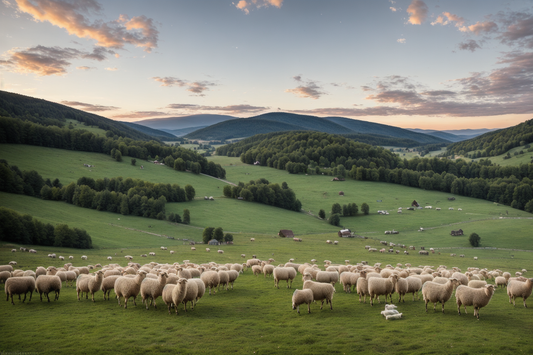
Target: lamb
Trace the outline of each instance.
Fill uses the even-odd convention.
[[[122,276],[118,275],[110,275],[112,276],[105,277],[102,281],[100,289],[103,291],[104,295],[104,300],[109,300],[110,298],[110,293],[113,288],[114,290],[114,286],[117,279]]]
[[[309,289],[300,290],[296,289],[293,294],[292,299],[292,308],[293,310],[297,310],[298,314],[300,314],[299,307],[299,305],[303,304],[307,304],[308,306],[308,313],[310,313],[310,304],[314,301],[313,290]]]
[[[499,287],[501,286],[502,288],[507,286],[507,279],[505,277],[501,276],[497,276],[495,279],[495,284],[498,288]]]
[[[512,299],[513,306],[515,306],[515,301],[516,297],[522,297],[524,306],[527,308],[526,302],[527,298],[531,295],[533,286],[533,278],[529,278],[524,282],[516,280],[510,280],[507,286],[507,293],[509,297],[510,304]]]
[[[178,305],[183,302],[187,293],[188,284],[188,280],[184,278],[180,278],[177,285],[172,288],[172,303],[173,303],[176,310],[176,315],[178,315]],[[168,310],[170,315],[170,310],[171,304],[167,303]],[[166,300],[168,296],[168,290],[167,292],[163,292],[167,294],[164,299]],[[167,288],[167,286],[164,287]]]
[[[145,305],[148,311],[150,305],[153,303],[155,309],[156,307],[157,309],[156,300],[161,295],[167,279],[168,275],[166,272],[161,272],[157,280],[146,278],[142,281],[140,290],[142,301]],[[148,299],[150,299],[150,303],[148,303]]]
[[[326,305],[329,301],[331,311],[332,309],[332,303],[333,295],[335,290],[332,284],[326,283],[315,282],[310,280],[306,280],[303,284],[303,290],[308,289],[312,290],[313,294],[313,301],[322,301],[320,310],[323,308],[324,300],[326,300]]]
[[[339,275],[337,271],[318,271],[315,278],[317,282],[331,283],[334,287],[335,283],[339,281]]]
[[[379,304],[379,295],[385,295],[385,301],[387,301],[387,298],[390,294],[391,302],[392,304],[392,293],[393,293],[399,276],[394,274],[386,279],[380,278],[370,278],[368,281],[368,289],[370,297],[371,305],[373,307],[373,300],[376,296]]]
[[[140,291],[140,287],[143,280],[146,276],[146,272],[141,270],[134,278],[130,278],[123,276],[116,279],[114,288],[118,303],[121,307],[120,301],[120,297],[124,297],[124,307],[126,310],[128,299],[133,296],[133,302],[136,307],[135,300]]]
[[[482,288],[486,286],[487,284],[487,282],[486,281],[476,280],[472,280],[468,282],[468,287],[473,288]]]
[[[200,279],[204,282],[206,288],[209,288],[209,295],[211,295],[211,290],[213,287],[213,294],[216,294],[216,289],[214,288],[218,287],[220,281],[219,276],[219,275],[216,271],[208,270],[210,271],[206,271],[201,275]]]
[[[86,297],[88,300],[88,293],[91,293],[92,301],[95,302],[94,297],[94,293],[98,291],[101,287],[101,285],[103,278],[103,272],[100,270],[95,273],[94,277],[92,276],[78,276],[76,284],[76,289],[78,301],[80,300],[80,292],[83,296],[84,291],[86,293]]]
[[[29,301],[31,301],[32,295],[35,288],[35,279],[32,277],[20,277],[16,278],[12,277],[5,280],[5,292],[7,297],[6,300],[7,302],[11,296],[11,302],[14,306],[13,295],[19,295],[19,300],[21,294],[24,294],[24,299],[21,301],[24,303],[26,299],[26,295],[29,291],[30,295]]]
[[[55,292],[55,296],[54,301],[59,299],[60,292],[62,285],[61,279],[56,275],[53,276],[49,275],[42,275],[37,278],[35,284],[36,288],[39,293],[41,302],[42,302],[42,294],[44,293],[50,303],[49,294],[51,291]]]
[[[408,281],[404,278],[398,278],[398,279],[395,286],[395,292],[398,293],[398,302],[401,302],[403,298],[403,302],[405,302],[405,295],[408,291]]]
[[[457,287],[455,296],[459,315],[461,315],[460,306],[463,305],[466,313],[466,306],[474,306],[474,314],[479,320],[479,309],[487,305],[490,301],[494,293],[495,289],[495,285],[486,285],[482,288],[477,289],[462,285]]]
[[[455,278],[450,278],[448,282],[443,285],[429,281],[425,282],[422,288],[422,292],[423,298],[425,302],[426,311],[427,313],[427,306],[428,302],[434,303],[434,311],[436,308],[436,303],[439,302],[442,304],[442,311],[444,314],[444,303],[448,301],[451,297],[454,287],[460,285],[460,281]]]
[[[292,287],[292,283],[294,279],[296,276],[296,271],[294,268],[290,267],[276,267],[273,272],[273,274],[275,282],[275,288],[276,286],[279,290],[279,281],[282,280],[286,280],[287,282],[287,288],[288,288]]]

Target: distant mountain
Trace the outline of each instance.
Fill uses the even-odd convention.
[[[367,134],[382,135],[405,139],[410,139],[422,144],[449,143],[449,141],[444,139],[410,131],[396,127],[363,121],[339,117],[329,117],[325,118],[313,116],[279,112],[274,112],[248,118],[229,120],[195,131],[186,135],[186,137],[191,139],[220,140],[249,137],[257,134],[284,131],[291,131],[295,130],[302,131],[308,130],[334,134]]]
[[[145,126],[130,122],[121,122],[127,126],[132,128],[140,132],[144,133],[161,140],[167,141],[172,140],[176,140],[177,137],[174,134],[160,130],[150,128]]]
[[[179,137],[183,136],[187,134],[203,128],[207,127],[209,126],[194,126],[196,127],[191,127],[179,129],[160,129],[163,131],[167,132],[176,136]]]
[[[224,115],[198,114],[199,115],[194,115],[178,117],[158,118],[143,120],[134,122],[134,123],[156,129],[174,130],[192,127],[205,127],[229,120],[236,119],[236,117]]]
[[[32,122],[47,126],[56,126],[63,127],[68,119],[76,120],[83,123],[88,126],[96,126],[106,131],[110,131],[114,135],[135,139],[146,140],[159,139],[149,135],[138,131],[120,122],[60,104],[40,99],[4,91],[0,91],[0,116],[15,118]]]
[[[450,133],[455,135],[464,136],[469,136],[473,137],[481,135],[490,132],[495,131],[500,129],[496,128],[492,129],[488,129],[482,128],[484,129],[472,129],[452,130],[442,130],[442,132]]]
[[[408,129],[414,132],[430,135],[441,138],[446,139],[452,142],[457,142],[474,138],[485,133],[497,130],[498,129],[473,129],[451,130],[441,130],[443,131],[435,130],[413,129]]]

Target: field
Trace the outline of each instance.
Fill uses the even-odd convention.
[[[523,147],[525,146],[519,146],[521,147],[516,147],[508,151],[512,157],[509,159],[504,159],[507,153],[497,156],[492,157],[488,157],[491,161],[494,164],[503,166],[514,165],[526,164],[530,163],[533,159],[533,152],[527,152],[528,148]],[[525,152],[522,154],[514,155],[515,153],[521,151]],[[486,159],[488,158],[483,158]]]
[[[47,253],[74,257],[74,265],[83,266],[81,255],[87,255],[89,264],[106,264],[108,255],[123,266],[126,262],[122,255],[133,254],[135,262],[171,263],[186,260],[193,262],[240,263],[254,254],[261,259],[275,258],[276,265],[294,258],[300,263],[327,259],[335,263],[368,261],[370,263],[456,266],[465,271],[468,267],[497,268],[513,273],[522,269],[533,270],[533,257],[531,237],[532,214],[485,201],[457,196],[455,201],[448,201],[448,194],[381,183],[352,181],[332,182],[329,176],[295,175],[265,167],[244,165],[237,158],[209,157],[226,169],[228,181],[235,183],[264,178],[277,183],[287,182],[302,202],[305,213],[297,213],[262,205],[224,198],[222,194],[224,182],[205,176],[199,176],[140,161],[133,167],[128,156],[119,164],[106,155],[15,145],[1,145],[0,157],[24,170],[34,169],[46,178],[59,178],[64,185],[85,175],[95,178],[122,176],[167,183],[192,184],[198,197],[193,202],[167,204],[167,212],[181,212],[185,207],[191,211],[191,226],[84,209],[61,202],[46,201],[25,196],[0,193],[0,204],[54,224],[59,222],[85,229],[93,238],[94,249],[86,250],[35,246],[39,254],[11,253],[18,245],[0,244],[0,265],[15,259],[21,269],[34,269],[38,266],[61,265],[60,261],[47,258]],[[359,303],[357,295],[344,293],[337,284],[332,309],[311,305],[311,315],[302,307],[300,316],[290,308],[293,289],[302,287],[301,277],[297,276],[292,288],[274,289],[272,278],[254,277],[249,269],[236,280],[234,290],[223,290],[212,296],[205,294],[193,311],[170,315],[159,297],[157,310],[146,310],[139,301],[136,307],[120,308],[115,301],[103,301],[101,293],[97,294],[95,303],[85,300],[77,301],[73,287],[63,287],[59,301],[41,303],[35,293],[31,302],[0,303],[0,352],[55,353],[105,353],[266,354],[423,353],[500,354],[533,353],[530,337],[533,330],[532,308],[523,308],[521,298],[515,307],[509,304],[504,290],[497,290],[490,304],[481,310],[481,320],[475,320],[471,306],[467,315],[458,316],[453,297],[445,306],[445,314],[431,310],[425,313],[423,301],[412,301],[411,295],[398,307],[405,317],[398,321],[386,321],[379,313],[384,306]],[[335,227],[316,217],[320,208],[328,212],[335,202],[370,204],[371,215],[341,218],[341,224],[370,239],[339,239]],[[189,240],[200,240],[204,226],[220,227],[234,234],[236,244],[221,246],[225,253],[205,252],[205,246],[199,245],[192,252]],[[380,248],[379,240],[436,248],[436,253],[428,256],[366,252],[365,245]],[[474,231],[481,236],[482,249],[469,248],[468,235]],[[276,237],[279,229],[292,229],[302,242]],[[405,210],[415,198],[422,205],[432,205],[433,209]],[[450,230],[460,228],[466,232],[464,237],[450,237]],[[383,232],[393,228],[401,233],[386,237]],[[326,239],[338,239],[339,246],[325,244]],[[161,245],[177,252],[173,255],[158,249]],[[156,257],[140,258],[151,251],[156,252]],[[388,210],[391,215],[378,215],[376,210]],[[465,254],[465,258],[451,257],[450,253]],[[214,196],[214,201],[204,201],[202,196]],[[83,162],[96,166],[90,169],[83,167]],[[401,214],[396,212],[398,207],[405,208]]]

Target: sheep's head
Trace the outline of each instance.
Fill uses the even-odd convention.
[[[304,282],[307,281],[312,280],[312,277],[310,273],[307,272],[303,274],[302,279]]]

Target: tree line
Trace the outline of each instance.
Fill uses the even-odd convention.
[[[119,160],[115,157],[119,151],[121,157],[126,156],[146,160],[158,160],[164,162],[168,167],[178,169],[175,165],[179,159],[182,168],[197,174],[201,173],[224,179],[226,172],[220,165],[213,162],[208,162],[206,158],[197,153],[187,149],[175,146],[169,146],[156,141],[143,141],[120,137],[108,130],[105,137],[94,134],[85,130],[78,130],[53,126],[46,126],[14,118],[0,117],[0,144],[6,143],[13,144],[24,144],[70,150],[101,153],[109,155],[113,154],[113,158]]]
[[[240,182],[237,186],[225,185],[223,189],[224,197],[240,199],[250,202],[257,202],[299,212],[301,209],[301,202],[297,199],[293,190],[289,188],[286,182],[283,182],[281,186],[276,183],[269,183],[269,181],[261,177],[260,179],[246,183]]]
[[[219,242],[233,242],[233,235],[229,233],[224,234],[222,227],[216,227],[218,228],[210,227],[206,227],[203,232],[202,236],[202,240],[204,244],[208,244],[209,241],[213,239],[217,240]]]
[[[92,248],[92,240],[89,234],[85,230],[76,228],[71,228],[64,224],[53,225],[48,223],[44,223],[28,214],[22,215],[15,211],[4,207],[0,207],[0,241],[10,242],[27,245],[36,245],[77,248],[84,249]]]

